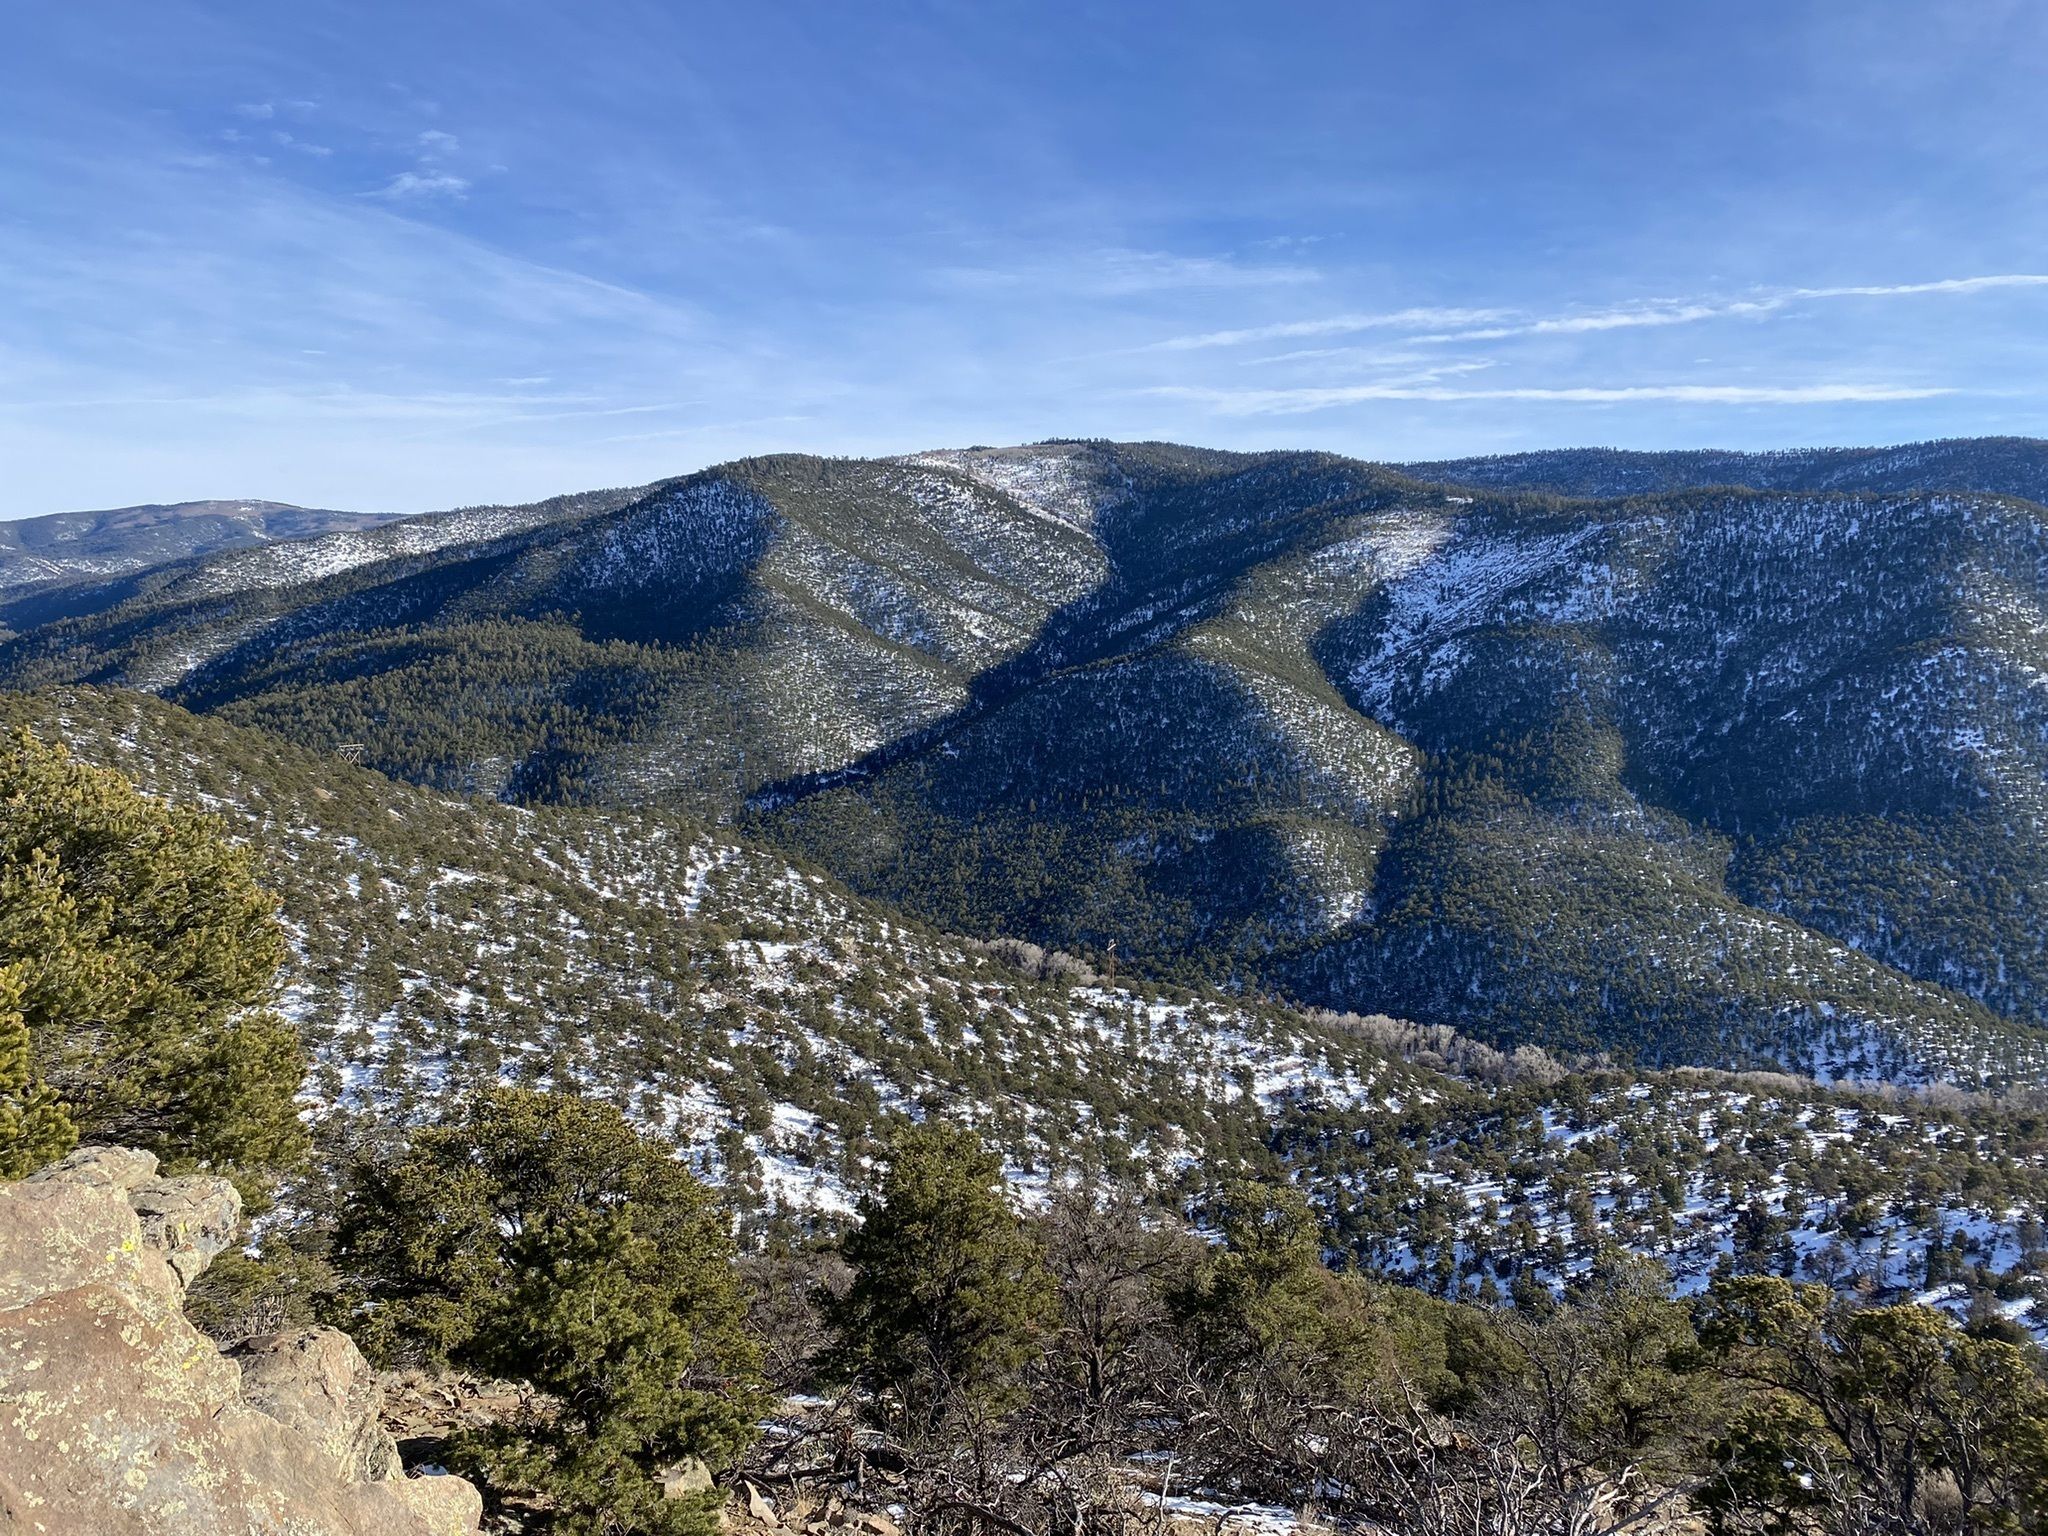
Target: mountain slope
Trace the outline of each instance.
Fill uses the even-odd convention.
[[[948,736],[940,750],[774,812],[783,834],[862,884],[964,926],[1015,927],[1078,948],[1215,956],[1339,1006],[1361,998],[1494,1037],[1631,1047],[1652,1060],[1769,1060],[1860,1075],[2020,1081],[2042,1060],[2040,1036],[2010,1029],[1952,986],[2029,1021],[2040,1018],[2041,758],[2041,528],[2032,510],[1995,500],[1718,498],[1631,511],[1524,503],[1431,507],[1411,494],[1389,509],[1326,508],[1320,530],[1259,567],[1236,602],[1135,655],[1071,673]],[[1910,815],[1980,887],[1967,916],[1897,900],[1873,923],[1867,887],[1902,877],[1882,830]],[[1792,888],[1780,867],[1803,842],[1856,828],[1853,853]],[[1289,727],[1261,737],[1255,681],[1296,678]],[[1318,778],[1315,764],[1350,745],[1350,761]]]
[[[553,519],[620,507],[649,493],[651,486],[575,493],[521,505],[482,505],[411,517],[375,517],[361,525],[140,565],[107,581],[84,580],[42,585],[0,595],[0,625],[15,631],[98,615],[128,604],[146,610],[191,598],[289,592],[306,582],[405,556],[422,556],[487,537],[532,528]]]
[[[1800,920],[1916,974],[1957,986],[2020,1017],[2040,1018],[2043,786],[2048,720],[2041,618],[2048,549],[2038,509],[1990,498],[1701,496],[1539,518],[1477,510],[1458,519],[1433,561],[1326,637],[1326,659],[1363,706],[1475,781],[1448,789],[1436,818],[1472,830],[1440,842],[1414,833],[1415,865],[1392,876],[1383,894],[1440,936],[1414,898],[1441,906],[1450,869],[1480,857],[1476,826],[1517,827],[1510,840],[1538,868],[1557,849],[1559,888],[1581,893],[1623,876],[1615,860],[1657,863],[1674,902],[1736,855],[1723,893]],[[1914,901],[1894,835],[1906,826],[1943,852],[1920,865],[1968,866],[1969,911]],[[1499,910],[1452,926],[1496,936],[1508,950],[1537,936]],[[1739,921],[1765,947],[1799,946],[1792,933]],[[1674,926],[1699,933],[1717,922],[1695,910]],[[1881,912],[1870,904],[1873,880],[1895,893]],[[1815,956],[1788,963],[1800,974],[1830,968]],[[1579,979],[1590,986],[1605,967],[1589,955]]]
[[[2029,438],[1971,438],[1933,441],[1885,448],[1842,448],[1749,452],[1720,451],[1642,452],[1608,449],[1556,450],[1404,465],[1404,472],[1422,480],[1496,489],[1518,488],[1576,497],[1606,498],[1728,486],[1768,490],[1892,492],[1922,490],[1970,491],[2006,495],[2048,504],[2048,440]]]
[[[309,509],[276,502],[212,500],[54,514],[0,523],[0,592],[43,583],[99,580],[175,560],[238,548],[370,528],[392,520],[393,515]]]
[[[1089,585],[1092,547],[1083,533],[1047,521],[942,469],[771,458],[582,507],[403,524],[346,542],[331,539],[182,567],[99,612],[51,624],[8,648],[14,678],[125,681],[316,741],[363,740],[373,760],[426,782],[521,796],[675,794],[694,806],[728,808],[764,781],[838,766],[963,704],[968,680],[1024,647],[1053,610]]]
[[[617,1103],[723,1185],[755,1236],[771,1223],[837,1219],[870,1183],[879,1136],[901,1115],[938,1112],[975,1127],[1002,1151],[1027,1198],[1093,1168],[1181,1197],[1235,1171],[1298,1179],[1326,1216],[1331,1242],[1366,1265],[1448,1294],[1484,1296],[1519,1275],[1558,1286],[1616,1241],[1665,1259],[1690,1291],[1723,1262],[1968,1310],[1995,1285],[2005,1315],[2048,1326],[2048,1285],[2035,1270],[2048,1201],[2048,1143],[2039,1109],[1938,1093],[1832,1091],[1786,1076],[1627,1072],[1525,1049],[1503,1056],[1445,1029],[1293,1009],[1248,996],[1117,981],[1016,943],[981,945],[906,921],[759,847],[661,812],[523,808],[445,798],[139,694],[69,689],[0,697],[0,726],[26,726],[179,802],[208,808],[253,849],[293,936],[283,1001],[316,1055],[303,1098],[324,1154],[287,1207],[325,1209],[319,1182],[360,1141],[386,1138],[479,1085],[500,1080],[575,1087]]]
[[[355,743],[367,761],[418,783],[524,801],[659,806],[745,826],[922,917],[965,932],[1020,934],[1167,975],[1256,984],[1336,1007],[1385,1007],[1492,1039],[1622,1051],[1654,1064],[1784,1065],[1836,1075],[2016,1087],[2048,1064],[2048,960],[2039,937],[2048,896],[2048,571],[2041,509],[1987,494],[1689,492],[1594,504],[1516,492],[1468,497],[1330,454],[1225,454],[1168,445],[1067,442],[875,460],[753,459],[647,489],[505,514],[432,520],[187,563],[0,646],[0,681],[126,683],[324,752]]]
[[[905,921],[769,851],[661,812],[525,809],[445,798],[139,694],[70,689],[0,696],[0,727],[31,729],[165,797],[221,814],[231,835],[252,843],[294,940],[282,1003],[316,1052],[305,1096],[322,1136],[388,1135],[483,1080],[567,1083],[615,1101],[678,1140],[749,1205],[837,1208],[890,1115],[938,1107],[983,1129],[1024,1170],[1076,1163],[1169,1182],[1203,1156],[1258,1157],[1277,1102],[1296,1094],[1353,1106],[1454,1091],[1437,1066],[1412,1065],[1353,1021],[1320,1020],[1264,1001],[1122,985],[1020,946],[985,948]]]

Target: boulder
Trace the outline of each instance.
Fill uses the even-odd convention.
[[[158,1160],[154,1154],[142,1150],[105,1146],[87,1146],[78,1148],[61,1160],[27,1177],[23,1182],[31,1186],[53,1183],[124,1192],[131,1191],[157,1178]]]
[[[28,1182],[0,1188],[0,1309],[21,1306],[51,1292],[90,1285],[140,1283],[145,1265],[139,1219],[120,1193],[58,1182]],[[158,1282],[170,1278],[170,1271],[159,1262]]]
[[[167,1180],[152,1179],[130,1190],[128,1200],[140,1220],[144,1244],[162,1254],[186,1288],[210,1265],[211,1261],[231,1243],[240,1225],[242,1204],[239,1192],[225,1179],[188,1177]]]
[[[715,1486],[711,1469],[701,1458],[692,1456],[685,1458],[662,1469],[658,1476],[664,1499],[677,1500],[710,1491]]]
[[[244,1400],[280,1422],[299,1431],[344,1482],[371,1482],[394,1476],[401,1470],[397,1446],[381,1422],[384,1394],[376,1376],[349,1335],[333,1328],[314,1328],[250,1339],[229,1354],[240,1366]]]
[[[391,1488],[399,1499],[423,1521],[430,1536],[468,1536],[477,1530],[483,1514],[482,1496],[472,1483],[461,1477],[443,1474],[393,1478],[382,1485]]]
[[[153,1156],[114,1148],[88,1148],[25,1181],[0,1187],[0,1533],[62,1536],[466,1536],[476,1530],[482,1503],[475,1489],[458,1477],[406,1479],[376,1418],[382,1395],[352,1341],[330,1329],[253,1341],[230,1360],[182,1316],[182,1290],[232,1238],[240,1206],[232,1186],[214,1177],[158,1179]]]

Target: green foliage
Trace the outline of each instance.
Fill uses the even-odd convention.
[[[1749,1536],[1953,1536],[2040,1531],[2048,1482],[2048,1388],[2038,1350],[1966,1330],[1924,1307],[1860,1307],[1776,1280],[1724,1277],[1695,1311],[1672,1297],[1662,1266],[1610,1249],[1558,1296],[1532,1290],[1512,1311],[1447,1302],[1330,1271],[1321,1260],[1316,1218],[1295,1190],[1240,1181],[1225,1185],[1204,1209],[1221,1242],[1196,1255],[1174,1241],[1181,1229],[1117,1191],[1068,1191],[1037,1222],[1057,1289],[1059,1323],[1018,1366],[1008,1414],[940,1418],[898,1447],[912,1516],[936,1531],[963,1530],[959,1489],[973,1490],[966,1508],[1004,1529],[1088,1529],[1092,1480],[1135,1459],[1172,1463],[1181,1485],[1211,1496],[1317,1503],[1331,1525],[1425,1533],[1631,1530],[1674,1525],[1692,1501],[1716,1531]],[[973,1239],[928,1221],[920,1224],[922,1263],[944,1270]]]
[[[716,1527],[716,1495],[666,1501],[658,1481],[663,1470],[690,1456],[728,1468],[752,1438],[760,1406],[757,1351],[743,1330],[745,1308],[725,1218],[701,1184],[660,1143],[637,1134],[614,1108],[573,1096],[498,1087],[475,1097],[459,1120],[417,1133],[403,1157],[362,1171],[344,1210],[335,1250],[367,1310],[355,1331],[379,1358],[443,1363],[532,1384],[545,1398],[532,1412],[464,1439],[460,1451],[497,1492],[541,1495],[551,1528],[564,1532],[702,1536]]]
[[[49,1101],[60,1098],[78,1135],[150,1148],[174,1167],[198,1163],[255,1171],[288,1165],[304,1145],[293,1097],[303,1075],[304,1054],[294,1030],[267,1009],[286,950],[272,897],[256,885],[250,853],[225,841],[218,822],[147,798],[116,773],[87,765],[21,731],[0,752],[0,974],[7,976],[4,1015],[24,1020],[32,1046],[36,1138],[45,1151],[61,1140]]]
[[[1715,1383],[1700,1373],[1696,1338],[1685,1306],[1671,1298],[1668,1275],[1658,1263],[1609,1249],[1556,1304],[1517,1309],[1500,1317],[1497,1330],[1515,1359],[1507,1375],[1515,1389],[1499,1394],[1495,1408],[1507,1426],[1536,1449],[1542,1469],[1560,1497],[1588,1475],[1629,1466],[1665,1483],[1682,1478],[1711,1415]]]
[[[2011,1017],[2038,1022],[2048,1017],[2048,952],[2038,945],[2013,943],[2013,935],[2038,933],[2048,921],[2048,848],[2014,834],[2011,819],[2002,810],[1971,806],[1938,818],[1909,815],[1806,818],[1777,837],[1748,844],[1731,873],[1731,885],[1745,900],[1825,932],[1854,932],[1869,953],[1903,972],[1957,988]]]
[[[76,1130],[54,1092],[37,1080],[32,1057],[32,1040],[20,1006],[22,989],[18,966],[0,970],[0,1180],[16,1179],[61,1156],[76,1144]]]
[[[965,1129],[934,1121],[904,1130],[892,1140],[879,1191],[861,1203],[861,1225],[844,1240],[844,1256],[854,1271],[849,1289],[826,1308],[836,1341],[829,1368],[873,1386],[903,1429],[929,1432],[959,1408],[999,1412],[1017,1402],[1019,1368],[1030,1358],[1049,1316],[1053,1293],[1039,1244],[1007,1202],[1000,1157]]]
[[[2048,1385],[2033,1347],[1971,1336],[1938,1313],[1922,1307],[1856,1308],[1815,1286],[1798,1286],[1773,1277],[1732,1277],[1715,1282],[1700,1312],[1700,1337],[1725,1371],[1752,1392],[1716,1447],[1719,1464],[1701,1497],[1718,1530],[1787,1532],[1813,1523],[1828,1531],[2039,1531],[2048,1520]]]
[[[1470,1300],[1556,1286],[1607,1237],[1703,1282],[1732,1236],[1741,1267],[1840,1283],[1960,1283],[1973,1292],[2048,1292],[2048,1121],[2025,1100],[1821,1087],[1781,1074],[1646,1073],[1495,1050],[1443,1026],[1301,1011],[1252,994],[1108,983],[1069,957],[1013,944],[980,947],[918,927],[768,853],[668,814],[513,808],[441,797],[141,695],[83,689],[62,695],[0,696],[0,722],[23,722],[177,803],[215,806],[256,854],[298,940],[287,974],[319,1058],[310,1081],[318,1134],[336,1149],[445,1114],[465,1082],[554,1076],[658,1124],[673,1097],[710,1103],[728,1199],[750,1240],[772,1223],[778,1183],[761,1155],[858,1189],[893,1100],[923,1099],[937,1115],[964,1118],[1005,1154],[1190,1196],[1200,1167],[1291,1171],[1328,1225],[1331,1248],[1365,1270]],[[1245,1074],[1276,1071],[1281,1088],[1252,1091]]]
[[[258,1257],[232,1249],[217,1256],[186,1293],[186,1318],[218,1343],[227,1347],[252,1337],[312,1326],[334,1311],[339,1280],[325,1260],[273,1235]]]
[[[1177,1312],[1196,1340],[1196,1353],[1210,1360],[1259,1355],[1319,1341],[1329,1317],[1321,1255],[1321,1223],[1298,1190],[1238,1179],[1225,1185],[1212,1209],[1224,1245],[1205,1262],[1193,1284],[1178,1298]]]

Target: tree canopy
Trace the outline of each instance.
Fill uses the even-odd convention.
[[[1039,1243],[1007,1202],[1000,1157],[964,1128],[932,1120],[896,1136],[877,1194],[862,1202],[860,1227],[847,1237],[843,1251],[854,1272],[851,1287],[828,1308],[839,1341],[832,1362],[839,1372],[869,1382],[899,1417],[901,1428],[929,1431],[958,1406],[994,1404],[1009,1396],[1051,1306],[1052,1292]]]
[[[255,1170],[289,1164],[304,1144],[293,1100],[305,1066],[301,1043],[289,1025],[268,1008],[286,947],[272,897],[257,885],[249,852],[228,842],[216,821],[145,796],[119,774],[77,761],[23,730],[0,748],[0,1163],[31,1164],[62,1153],[79,1137],[145,1146],[174,1166],[197,1164]]]
[[[730,1465],[751,1438],[759,1408],[757,1349],[743,1331],[745,1304],[724,1213],[667,1146],[636,1132],[614,1107],[575,1096],[500,1086],[477,1095],[455,1120],[419,1132],[402,1157],[362,1169],[344,1209],[335,1248],[358,1285],[357,1335],[376,1356],[456,1366],[533,1385],[545,1404],[461,1442],[459,1453],[497,1488],[541,1495],[557,1531],[701,1536],[716,1527],[715,1495],[664,1499],[661,1476],[694,1457],[713,1469]]]

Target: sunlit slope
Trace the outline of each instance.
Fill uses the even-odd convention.
[[[0,681],[125,683],[330,754],[344,745],[414,783],[527,802],[656,807],[745,826],[921,917],[971,932],[1020,934],[1134,967],[1454,1024],[1503,1044],[1540,1040],[1664,1062],[1777,1063],[1839,1075],[2015,1086],[2042,1070],[2048,759],[2048,578],[2040,507],[1984,493],[1685,491],[1598,502],[1433,485],[1327,453],[1231,454],[1159,444],[1066,442],[864,461],[782,457],[745,461],[645,490],[442,523],[433,520],[167,568],[123,600],[46,625],[0,647]]]

